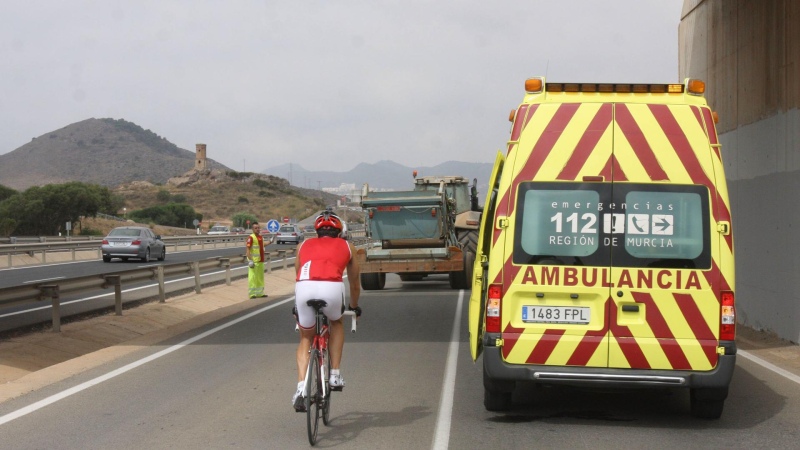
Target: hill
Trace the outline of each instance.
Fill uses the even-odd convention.
[[[124,198],[127,212],[171,201],[190,204],[198,213],[203,214],[203,228],[207,229],[217,223],[231,225],[230,218],[238,213],[247,213],[255,215],[259,222],[264,223],[269,220],[289,217],[296,221],[304,219],[331,204],[335,204],[338,197],[321,191],[311,190],[290,186],[287,180],[267,175],[245,172],[213,170],[199,171],[192,170],[179,177],[173,177],[161,186],[139,181],[121,185],[113,191]],[[161,191],[166,191],[170,196],[164,195]]]
[[[358,191],[364,183],[368,183],[371,189],[409,190],[413,185],[412,171],[417,170],[418,176],[441,175],[463,176],[470,180],[477,178],[479,192],[484,193],[488,185],[488,181],[493,167],[493,163],[474,163],[451,161],[428,167],[410,167],[391,161],[381,161],[375,164],[361,163],[349,171],[344,172],[322,171],[309,171],[297,164],[285,164],[272,167],[261,172],[287,179],[295,186],[332,187],[337,187],[343,184],[354,184]]]
[[[106,118],[100,119],[90,118],[42,135],[13,151],[0,156],[0,184],[18,190],[23,190],[29,187],[78,181],[111,187],[135,181],[147,181],[154,184],[164,183],[170,178],[183,174],[194,167],[196,153],[178,147],[164,138],[131,122]],[[210,158],[207,165],[212,169],[231,170]]]

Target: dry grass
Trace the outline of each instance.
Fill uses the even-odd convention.
[[[335,201],[336,197],[319,191],[304,190],[290,186],[286,180],[262,174],[248,174],[240,179],[233,179],[218,172],[206,177],[197,177],[191,181],[180,185],[168,184],[158,186],[147,183],[133,183],[118,187],[115,192],[123,197],[128,212],[160,204],[158,197],[159,191],[167,190],[172,198],[182,199],[203,216],[203,229],[206,230],[215,224],[231,225],[233,216],[239,213],[253,214],[261,224],[271,219],[286,217],[299,221],[315,213],[327,205]]]

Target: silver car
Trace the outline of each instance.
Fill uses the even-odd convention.
[[[291,243],[298,244],[304,240],[304,233],[299,226],[295,225],[282,225],[277,233],[276,232],[275,240],[278,244],[287,243]]]
[[[112,258],[119,258],[125,261],[129,258],[137,258],[145,262],[149,262],[153,257],[161,261],[165,260],[166,252],[166,247],[160,235],[156,235],[153,231],[146,227],[119,227],[114,229],[103,239],[101,247],[103,262],[110,262]]]

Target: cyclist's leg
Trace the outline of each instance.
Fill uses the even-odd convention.
[[[343,319],[339,318],[338,320],[329,321],[330,327],[330,333],[329,348],[331,360],[331,370],[338,370],[342,359],[344,340],[344,332]]]
[[[343,319],[342,315],[344,311],[345,291],[343,283],[333,283],[335,286],[335,293],[331,292],[329,306],[325,312],[329,319],[330,329],[329,349],[331,360],[331,370],[339,370],[342,358],[344,339],[344,332]]]
[[[308,363],[309,351],[315,331],[314,309],[306,304],[308,300],[316,298],[313,283],[306,281],[301,281],[296,284],[295,289],[295,305],[297,312],[298,324],[300,332],[300,340],[296,354],[298,374],[298,382],[302,382],[305,378]]]
[[[301,382],[305,379],[306,371],[308,365],[309,351],[313,338],[315,332],[315,328],[307,329],[300,327],[300,341],[298,346],[296,355],[298,374],[298,382]]]

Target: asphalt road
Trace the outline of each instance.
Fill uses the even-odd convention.
[[[450,290],[445,276],[434,281],[401,284],[396,276],[389,276],[385,291],[364,291],[361,303],[365,310],[356,335],[348,334],[342,371],[348,385],[342,393],[334,393],[331,426],[321,428],[317,447],[359,449],[498,448],[798,448],[800,412],[799,383],[740,357],[722,419],[715,421],[696,420],[689,415],[688,393],[680,390],[630,391],[596,391],[573,389],[519,389],[514,395],[514,408],[504,415],[484,411],[480,363],[471,362],[467,337],[467,292]],[[290,296],[183,335],[0,405],[0,418],[15,417],[0,424],[0,448],[19,449],[50,448],[111,449],[152,448],[307,448],[304,414],[294,413],[290,403],[296,380],[294,357],[297,338],[290,313]]]

